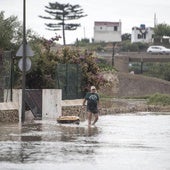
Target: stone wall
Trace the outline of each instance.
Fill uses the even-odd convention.
[[[113,99],[107,100],[101,99],[100,115],[107,115],[123,113],[127,113],[146,112],[169,112],[170,108],[170,106],[165,107],[159,106],[153,106],[147,105],[145,100],[135,100],[117,99]],[[81,105],[76,105],[77,103],[74,105],[74,99],[72,102],[72,105],[62,106],[62,115],[65,116],[79,116],[82,122],[83,121],[87,119],[87,113],[85,108],[82,108],[81,103],[79,104]],[[18,123],[19,121],[19,117],[18,110],[14,109],[12,110],[0,110],[0,122],[11,123]]]
[[[0,103],[0,122],[9,122],[14,123],[15,121],[15,123],[19,122],[19,116],[18,107],[18,103],[16,102],[2,102],[4,103]]]
[[[170,106],[160,106],[148,105],[146,100],[120,99],[112,99],[106,100],[102,98],[100,102],[100,106],[99,115],[110,115],[124,113],[128,113],[147,112],[169,112],[170,108]],[[62,109],[62,115],[65,116],[79,116],[81,120],[83,120],[87,119],[87,113],[85,108],[83,109],[81,105],[69,105],[67,106],[63,106]]]
[[[9,123],[7,122],[14,123],[18,123],[19,121],[19,117],[18,110],[0,110],[0,122],[2,122]]]
[[[72,105],[68,106],[62,106],[62,116],[79,116],[81,120],[85,120],[87,116],[85,108],[83,110],[82,106],[78,105],[73,106],[75,105]]]

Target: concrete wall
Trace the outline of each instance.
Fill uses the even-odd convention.
[[[42,99],[43,97],[42,106],[42,117],[43,121],[45,119],[55,119],[60,116],[61,116],[61,89],[43,89],[43,95]]]
[[[22,91],[20,90],[13,90],[13,100],[11,103],[10,99],[10,95],[9,97],[8,92],[7,90],[4,90],[4,96],[7,96],[8,96],[3,103],[0,103],[0,122],[21,122],[21,97]]]
[[[42,105],[42,119],[51,119],[56,120],[57,117],[60,116],[62,111],[61,106],[62,108],[61,99],[61,89],[43,89],[42,100],[43,98]],[[7,98],[7,102],[0,103],[0,122],[4,122],[2,121],[9,122],[13,122],[13,120],[15,120],[21,122],[21,117],[22,99],[22,90],[20,89],[13,89],[13,101],[11,102],[9,98]],[[4,93],[5,96],[7,94],[7,90],[5,90]]]
[[[94,24],[94,41],[97,42],[102,42],[100,41],[109,42],[121,42],[121,24],[120,20],[119,22],[101,22],[96,21]],[[115,29],[116,28],[118,29]]]
[[[152,39],[154,32],[154,31],[152,27],[149,27],[142,29],[139,27],[134,27],[132,28],[132,32],[131,36],[132,34],[131,38],[132,36],[131,41],[132,43],[137,42],[142,42],[149,43],[153,42],[153,37]],[[146,36],[146,38],[142,37],[145,36],[141,34],[145,34]],[[140,38],[137,36],[140,35]]]
[[[5,103],[0,103],[0,122],[19,122],[19,117],[18,106],[18,102],[3,102]]]

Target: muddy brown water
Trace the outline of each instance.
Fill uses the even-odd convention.
[[[170,169],[170,112],[165,114],[163,113],[144,113],[123,114],[102,116],[101,116],[96,126],[88,127],[87,125],[87,121],[79,123],[81,125],[70,125],[59,124],[55,121],[36,121],[32,123],[24,123],[23,125],[17,124],[0,124],[0,170],[78,170],[108,170],[112,169],[119,170],[166,170]]]

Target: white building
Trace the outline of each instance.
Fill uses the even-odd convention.
[[[97,21],[95,22],[94,23],[94,42],[120,42],[121,40],[121,22],[107,22]]]
[[[140,27],[133,27],[132,30],[131,41],[132,43],[139,42],[149,43],[153,42],[154,29],[151,27],[145,27],[145,25],[143,24],[141,24]]]

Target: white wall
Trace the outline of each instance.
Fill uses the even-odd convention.
[[[62,90],[60,89],[43,89],[42,92],[42,120],[45,119],[49,119],[56,120],[56,118],[62,115],[62,110],[61,106],[62,100]],[[22,106],[22,89],[13,89],[13,99],[12,103],[9,99],[9,96],[7,102],[1,103],[0,104],[0,109],[3,110],[18,109],[19,115],[19,122],[21,122],[21,116],[22,110],[21,112]],[[4,95],[7,95],[7,90],[5,90],[4,93]]]
[[[42,98],[42,120],[47,119],[51,119],[56,120],[57,117],[61,116],[61,93],[62,93],[61,89],[43,89]]]
[[[95,22],[94,29],[94,42],[121,42],[121,22]],[[117,27],[117,30],[114,30],[114,27]]]
[[[145,32],[146,30],[146,38],[145,39],[143,38],[138,38],[138,34],[141,35],[143,34],[140,32],[140,28],[138,27],[133,27],[132,30],[131,42],[133,43],[136,42],[140,42],[149,43],[153,42],[153,40],[152,36],[154,33],[153,29],[150,27],[145,28],[143,31]]]
[[[6,88],[4,91],[4,101],[5,99],[4,103],[0,103],[0,109],[3,110],[8,110],[17,109],[19,114],[19,122],[21,122],[21,115],[22,101],[21,103],[22,99],[22,90],[20,89],[13,89],[12,91],[12,95],[13,101],[10,101],[10,94],[9,89],[7,90]]]
[[[102,42],[100,41],[107,42],[120,42],[121,40],[121,34],[120,34],[116,32],[112,32],[114,31],[110,32],[95,32],[94,37],[95,42]]]

